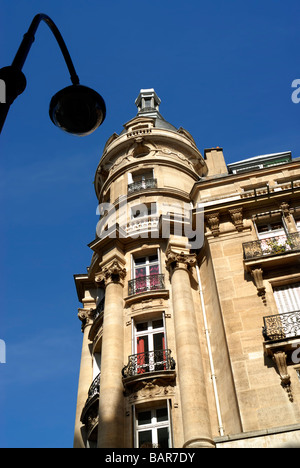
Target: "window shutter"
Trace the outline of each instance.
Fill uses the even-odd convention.
[[[292,285],[278,287],[274,288],[274,294],[279,313],[283,313],[296,311],[300,311],[300,283],[296,283]]]

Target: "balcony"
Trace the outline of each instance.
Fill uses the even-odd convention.
[[[274,363],[281,380],[281,385],[286,391],[291,402],[294,400],[291,384],[291,377],[289,373],[289,367],[299,362],[298,360],[300,347],[300,311],[295,311],[264,317],[264,324],[263,331],[264,341],[263,345],[266,355],[270,357]]]
[[[277,236],[265,239],[248,242],[243,244],[244,256],[244,260],[249,260],[268,256],[279,255],[300,251],[300,233],[296,232],[297,233],[292,233],[285,236]]]
[[[128,281],[128,294],[129,296],[150,291],[163,290],[165,289],[164,278],[164,274],[155,274],[147,276],[142,276],[138,278]]]
[[[264,317],[264,322],[263,335],[266,341],[272,341],[283,340],[298,337],[300,337],[300,311],[295,311],[293,312],[289,312],[277,315],[273,315]]]
[[[98,405],[100,390],[100,372],[93,381],[89,389],[88,393],[88,397],[87,399],[81,415],[81,422],[86,425],[87,436],[88,440],[93,441],[97,441],[98,423],[98,417],[99,413],[98,409]]]
[[[93,312],[93,323],[90,330],[89,334],[89,338],[92,342],[94,340],[99,330],[99,329],[103,323],[104,307],[105,301],[105,297],[103,297],[101,301],[99,303],[96,308]]]
[[[130,195],[133,193],[138,192],[144,190],[152,189],[157,187],[157,179],[152,178],[148,178],[150,179],[147,179],[135,182],[128,185],[128,195]]]
[[[122,369],[122,375],[124,379],[131,377],[139,376],[143,377],[147,377],[147,374],[151,374],[151,377],[153,372],[159,372],[174,371],[176,366],[175,362],[171,355],[171,351],[167,349],[163,350],[150,351],[144,353],[140,353],[133,355],[129,356],[128,360],[128,364]]]
[[[146,238],[151,237],[153,232],[158,233],[159,217],[155,216],[143,216],[129,221],[126,225],[122,225],[122,229],[125,231],[126,235],[133,238],[138,237],[144,237]],[[157,233],[156,236],[157,238]]]

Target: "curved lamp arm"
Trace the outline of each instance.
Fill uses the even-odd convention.
[[[4,81],[6,85],[6,99],[4,103],[0,103],[0,134],[11,105],[14,101],[26,88],[26,79],[22,71],[22,69],[31,47],[35,39],[35,34],[41,21],[45,21],[54,35],[61,50],[70,74],[72,85],[60,91],[51,99],[49,111],[50,118],[55,125],[65,131],[76,135],[83,136],[90,134],[101,125],[105,118],[106,112],[106,107],[103,98],[95,91],[85,86],[79,85],[79,80],[69,53],[65,43],[58,29],[50,17],[46,14],[40,13],[34,17],[28,30],[25,34],[13,61],[11,66],[0,69],[0,80]]]
[[[24,35],[23,39],[12,63],[12,67],[16,68],[21,70],[24,64],[30,49],[35,39],[35,34],[39,25],[42,20],[48,25],[55,37],[61,50],[70,73],[70,77],[73,84],[79,84],[79,79],[76,73],[75,68],[72,61],[69,53],[61,34],[55,24],[49,16],[45,14],[41,13],[36,15],[33,19],[31,24],[28,30]]]

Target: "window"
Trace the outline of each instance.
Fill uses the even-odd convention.
[[[158,253],[155,254],[150,256],[146,256],[133,259],[134,265],[134,273],[133,277],[138,278],[144,276],[155,275],[159,274],[160,270],[159,260],[158,255]]]
[[[279,313],[283,313],[296,311],[300,311],[300,283],[296,283],[294,284],[277,287],[274,288],[274,293],[275,299],[279,312]]]
[[[141,322],[135,324],[135,337],[134,341],[135,345],[134,354],[136,354],[136,366],[135,373],[138,374],[162,370],[167,370],[168,366],[168,353],[166,349],[166,341],[164,321],[164,316],[158,319]]]
[[[132,286],[134,290],[132,293],[137,294],[142,292],[160,289],[163,289],[163,278],[160,274],[160,265],[158,253],[153,255],[133,259],[133,282]]]
[[[148,179],[153,179],[153,169],[148,169],[148,170],[133,172],[135,173],[128,174],[128,181],[129,183],[142,182],[147,180]]]
[[[156,188],[157,186],[157,181],[154,177],[154,173],[153,169],[147,169],[147,170],[132,172],[134,173],[128,173],[128,194],[129,194],[142,190]]]
[[[138,448],[167,448],[171,447],[169,405],[168,403],[167,405],[152,409],[144,409],[136,412],[136,441],[135,446]]]
[[[154,215],[157,213],[157,206],[155,202],[147,204],[141,204],[131,207],[131,213],[130,211],[131,220],[149,216]]]
[[[93,380],[100,374],[101,368],[101,353],[97,352],[95,352],[93,356]]]
[[[258,235],[259,239],[267,239],[273,237],[282,236],[286,236],[285,227],[284,229],[283,222],[281,221],[276,221],[278,222],[273,222],[262,224],[264,223],[257,222],[256,225]]]

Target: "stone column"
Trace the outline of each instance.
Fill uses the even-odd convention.
[[[93,322],[91,314],[94,309],[79,309],[78,317],[82,322],[83,339],[82,346],[81,360],[79,377],[78,390],[75,424],[74,443],[74,448],[85,448],[87,442],[85,426],[80,421],[81,414],[88,396],[89,388],[92,382],[93,374],[93,368],[90,347],[90,341],[88,338],[90,329]]]
[[[124,365],[124,337],[123,314],[123,281],[126,275],[126,271],[120,261],[115,259],[101,269],[103,270],[96,277],[96,281],[104,281],[106,287],[105,298],[101,360],[101,367],[99,409],[98,444],[98,448],[122,448],[124,443],[124,435],[123,431],[124,421],[124,402],[122,378],[122,369]]]
[[[214,444],[211,437],[211,429],[210,425],[204,373],[199,339],[192,294],[189,269],[196,264],[196,254],[190,254],[188,249],[181,250],[175,249],[169,244],[166,254],[166,265],[171,274],[172,295],[174,319],[177,361],[178,378],[180,387],[182,418],[183,422],[184,442],[183,447],[188,448],[214,448]]]

